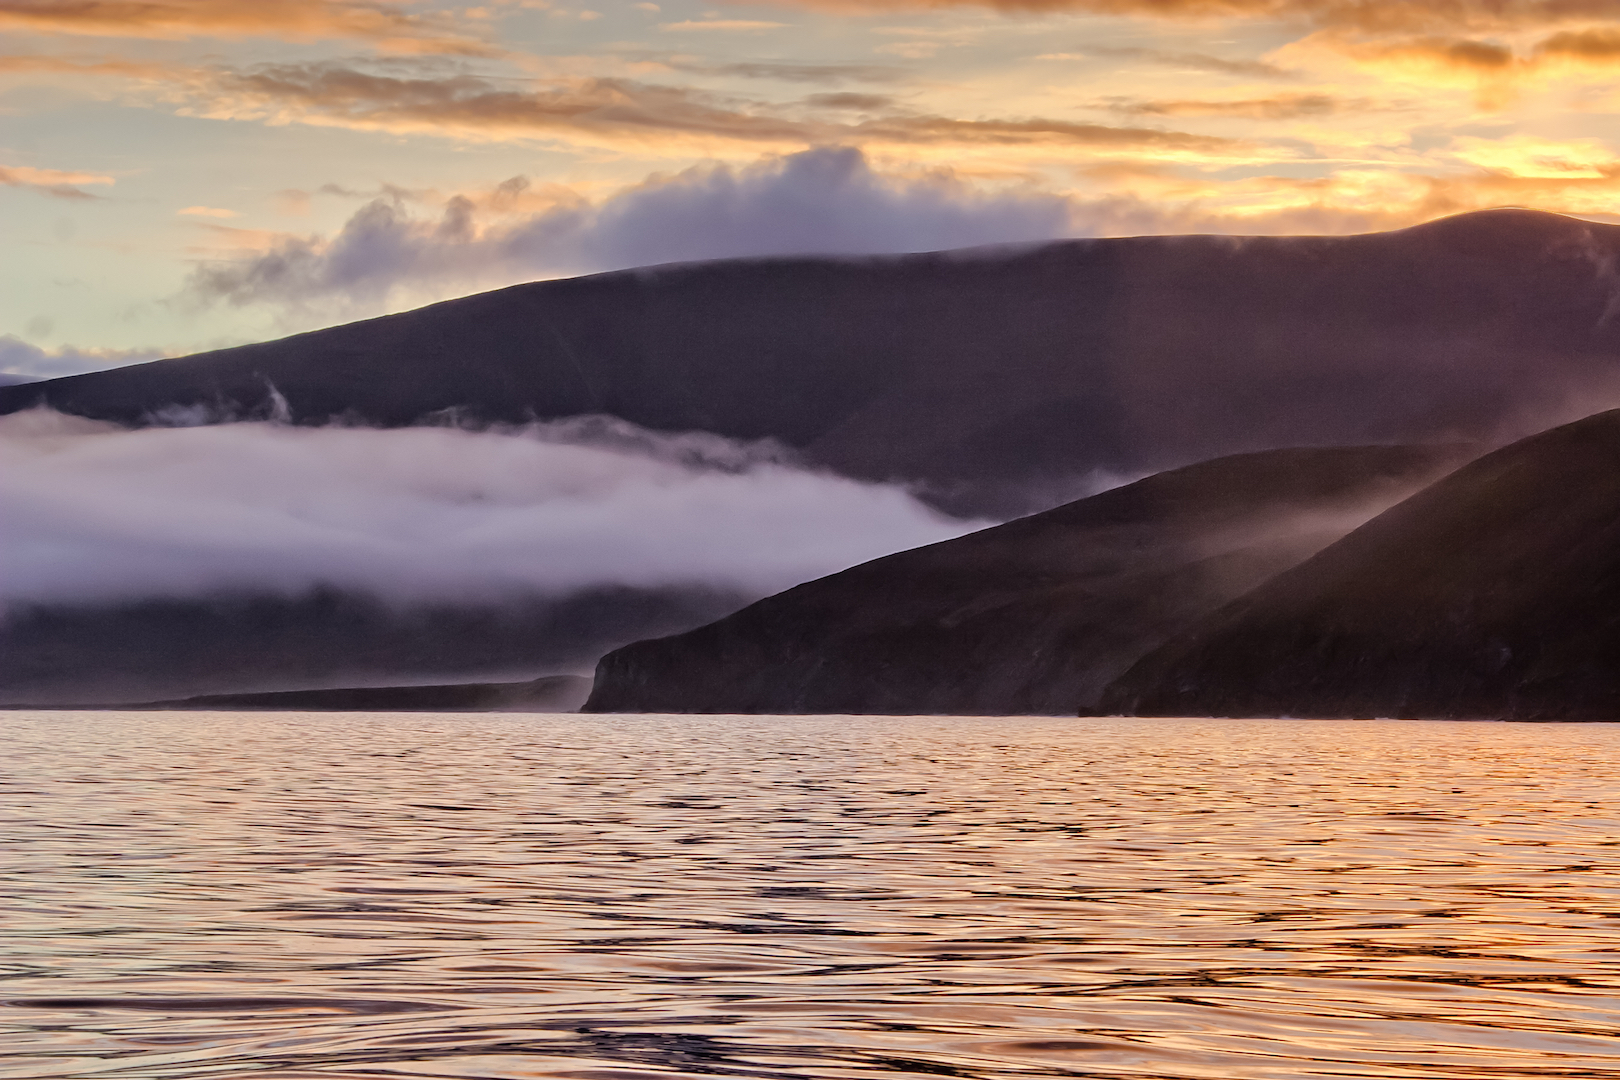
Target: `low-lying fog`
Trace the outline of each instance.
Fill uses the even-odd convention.
[[[563,594],[603,585],[711,585],[761,596],[881,555],[960,535],[983,524],[943,518],[899,487],[862,483],[797,467],[777,446],[734,442],[703,434],[666,435],[599,418],[546,423],[513,430],[307,428],[267,422],[129,430],[37,409],[0,420],[0,602],[94,604],[154,597],[198,597],[229,590],[297,594],[319,586],[362,592],[400,603],[497,602],[507,593]]]

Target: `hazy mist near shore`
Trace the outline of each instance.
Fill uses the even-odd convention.
[[[898,487],[859,482],[801,468],[770,443],[744,443],[701,434],[657,435],[617,421],[577,420],[504,430],[311,428],[264,422],[134,430],[37,410],[0,418],[0,556],[6,566],[0,602],[95,603],[252,590],[291,596],[318,586],[350,590],[401,603],[499,601],[508,594],[563,594],[600,586],[707,586],[763,595],[880,555],[959,535],[981,524],[942,518]]]

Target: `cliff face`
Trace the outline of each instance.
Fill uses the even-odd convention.
[[[278,341],[0,390],[0,412],[45,402],[66,411],[133,424],[177,406],[200,414],[270,414],[272,385],[298,423],[342,417],[378,425],[408,424],[445,409],[473,419],[514,422],[603,412],[658,430],[702,430],[740,438],[777,437],[817,463],[853,477],[914,480],[939,505],[962,512],[1017,513],[1055,504],[1094,468],[1130,475],[1265,447],[1501,438],[1531,432],[1619,400],[1620,320],[1612,318],[1620,228],[1525,211],[1485,211],[1393,233],[1346,237],[1154,237],[1060,242],[1031,248],[880,258],[743,260],[660,268],[525,285]]]
[[[1149,715],[1478,718],[1620,720],[1620,411],[1610,411],[1537,435],[1481,458],[1384,513],[1311,558],[1190,628],[1139,661],[1106,691],[1102,712]]]
[[[1103,687],[1148,650],[1243,592],[1305,558],[1438,475],[1466,455],[1460,448],[1385,447],[1274,450],[1232,457],[1171,471],[1033,516],[942,543],[893,555],[780,593],[689,633],[627,645],[602,659],[586,712],[678,712],[1071,714],[1095,704]]]

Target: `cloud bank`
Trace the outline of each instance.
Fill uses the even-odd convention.
[[[296,597],[325,586],[405,605],[444,602],[496,605],[605,587],[709,586],[761,596],[887,553],[961,535],[977,525],[943,519],[897,487],[866,484],[797,468],[769,444],[740,444],[705,434],[660,435],[601,418],[544,424],[517,431],[313,429],[261,422],[132,431],[39,410],[0,419],[0,603],[95,603],[253,593]]]
[[[771,157],[747,166],[710,165],[651,180],[590,203],[566,188],[533,189],[523,176],[442,203],[436,214],[422,212],[411,194],[394,188],[369,201],[332,236],[271,235],[269,244],[198,264],[187,282],[186,297],[197,303],[279,307],[293,325],[354,317],[530,280],[683,261],[737,257],[888,254],[1077,237],[1205,232],[1231,234],[1306,233],[1342,234],[1404,227],[1444,215],[1502,205],[1534,205],[1568,213],[1603,215],[1620,189],[1620,158],[1597,144],[1514,139],[1456,140],[1450,154],[1457,167],[1445,176],[1353,171],[1340,178],[1259,175],[1231,181],[1191,178],[1149,165],[1123,163],[1093,168],[1104,184],[1131,192],[1086,196],[1027,186],[990,190],[944,169],[905,174],[882,173],[858,148],[830,147]],[[1331,114],[1342,102],[1318,95],[1283,95],[1276,98],[1115,103],[1121,109],[1218,115]]]
[[[190,291],[207,301],[296,305],[335,299],[362,304],[383,303],[396,288],[485,287],[542,277],[700,259],[791,254],[868,254],[933,250],[1005,242],[1037,241],[1073,234],[1071,201],[1042,191],[983,192],[944,170],[911,177],[880,175],[855,148],[822,148],[741,167],[698,168],[645,183],[595,204],[569,200],[529,216],[481,224],[481,207],[466,197],[451,199],[439,219],[416,218],[401,198],[380,198],[365,205],[335,237],[286,238],[273,248],[243,259],[205,263],[191,277]],[[524,183],[505,184],[489,202],[522,193]]]

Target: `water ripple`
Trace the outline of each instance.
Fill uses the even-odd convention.
[[[0,1077],[103,1078],[582,1078],[1108,1077],[1135,1080],[1620,1077],[1620,824],[1614,808],[1620,726],[1025,719],[9,713],[0,722]]]

